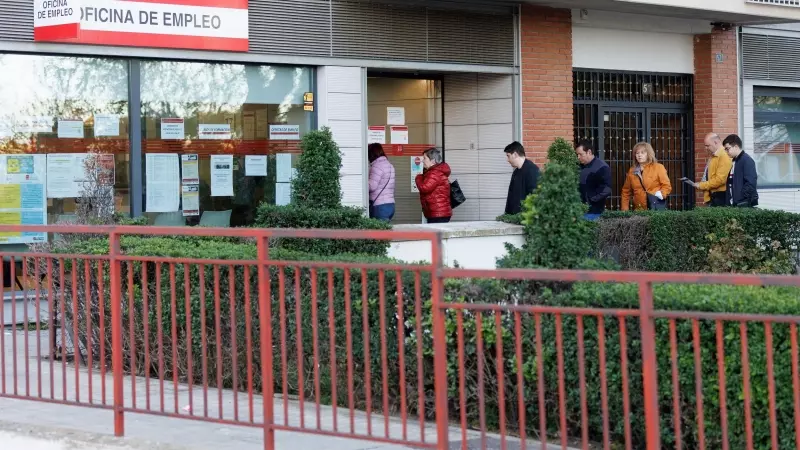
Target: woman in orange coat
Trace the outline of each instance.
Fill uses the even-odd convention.
[[[659,209],[665,209],[666,204],[665,200],[672,190],[671,184],[664,166],[656,161],[654,150],[650,143],[640,142],[633,147],[636,164],[629,170],[621,193],[622,201],[621,209],[627,212],[630,208],[630,203],[632,198],[634,210]],[[648,195],[652,196],[649,206]]]

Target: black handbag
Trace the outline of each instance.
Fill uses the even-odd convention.
[[[648,193],[645,187],[641,176],[637,175],[644,191],[647,197],[647,205],[649,210],[666,210],[666,199],[660,199],[654,195]]]
[[[466,200],[465,196],[463,193],[457,180],[454,180],[450,185],[450,200],[451,208],[455,208],[463,204]]]

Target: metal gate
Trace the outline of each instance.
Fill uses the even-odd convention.
[[[632,149],[635,144],[642,141],[650,142],[655,151],[658,161],[665,166],[673,187],[673,192],[668,198],[668,207],[677,211],[694,208],[694,191],[679,181],[683,177],[693,178],[694,156],[692,113],[693,98],[692,75],[679,75],[614,72],[591,70],[574,70],[573,83],[575,140],[589,139],[593,142],[600,155],[611,167],[612,177],[612,194],[607,203],[607,209],[618,210],[621,206],[621,192],[627,172],[634,162]]]

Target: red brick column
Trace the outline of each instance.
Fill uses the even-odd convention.
[[[523,5],[521,15],[522,138],[529,158],[540,164],[546,162],[547,149],[555,138],[562,137],[570,141],[573,139],[572,45],[572,27],[570,10]]]
[[[712,33],[694,36],[694,63],[695,69],[694,84],[695,92],[694,103],[695,163],[696,181],[702,177],[709,156],[704,147],[704,136],[710,132],[717,132],[723,140],[727,135],[738,133],[738,94],[737,63],[738,59],[735,30],[724,31],[715,29]],[[702,205],[703,193],[698,193],[697,204]],[[716,59],[721,53],[722,57],[721,63]]]

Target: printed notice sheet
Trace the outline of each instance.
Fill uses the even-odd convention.
[[[186,185],[182,186],[182,208],[183,216],[197,216],[200,214],[199,207],[199,185],[194,184],[192,185]]]
[[[405,107],[387,107],[387,125],[405,125]]]
[[[174,212],[179,210],[180,196],[180,182],[179,159],[177,154],[168,154],[148,153],[146,156],[146,212]]]
[[[181,156],[181,184],[199,184],[199,173],[198,154],[185,154]]]
[[[291,154],[276,154],[276,182],[281,183],[287,183],[291,181],[292,175],[291,158]]]
[[[231,125],[226,123],[224,124],[199,124],[198,133],[200,139],[217,140],[228,140],[232,138]]]
[[[117,114],[94,114],[94,133],[95,137],[108,136],[120,136],[120,116]]]
[[[423,173],[424,169],[422,162],[422,156],[410,157],[411,166],[410,164],[411,191],[411,192],[415,193],[419,192],[415,182],[416,176]]]
[[[267,164],[268,160],[266,155],[245,155],[245,176],[267,176]]]
[[[276,183],[276,205],[280,206],[287,205],[291,202],[291,183]]]
[[[25,116],[23,117],[18,117],[16,121],[16,132],[23,133],[53,133],[53,116]]]
[[[58,138],[69,138],[84,139],[84,124],[83,120],[64,119],[60,119],[58,122],[58,128],[57,132]]]
[[[385,144],[385,140],[386,134],[385,126],[370,126],[368,129],[368,139],[367,143],[370,144],[374,143]]]
[[[229,197],[233,196],[233,155],[211,155],[211,197]]]
[[[161,140],[169,140],[173,139],[178,140],[183,140],[185,137],[185,123],[183,118],[161,118]]]
[[[409,130],[407,126],[393,126],[389,128],[391,132],[390,138],[392,144],[397,144],[404,145],[409,143]]]
[[[87,154],[83,153],[56,153],[52,154],[48,154],[46,163],[48,176],[47,179],[47,198],[76,198],[81,196],[82,189],[82,185],[86,178],[86,173],[85,163]]]
[[[46,155],[0,155],[0,225],[45,225],[47,221],[46,176]],[[0,243],[10,244],[46,242],[47,238],[46,233],[34,232],[0,232]]]

